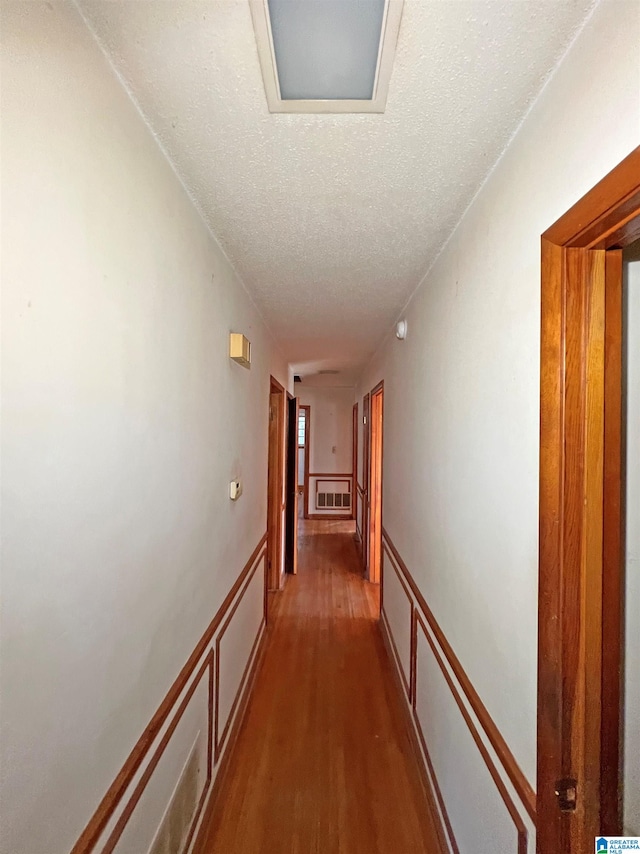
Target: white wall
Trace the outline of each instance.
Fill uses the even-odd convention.
[[[383,378],[385,387],[384,523],[471,679],[531,783],[535,786],[538,523],[540,276],[540,234],[640,143],[640,5],[634,1],[601,2],[547,86],[403,313],[409,321],[407,341],[395,340],[393,329],[361,379],[357,399]],[[456,741],[447,759],[473,790],[485,784],[473,777],[475,760]],[[473,834],[464,799],[448,804],[454,827],[463,839]]]
[[[352,410],[354,399],[354,390],[350,388],[305,388],[298,385],[297,390],[301,405],[311,405],[310,420],[310,444],[309,455],[311,472],[351,473],[352,469],[353,436],[352,429]]]
[[[68,852],[169,688],[265,530],[269,373],[287,384],[287,368],[249,298],[72,5],[39,1],[2,3],[2,399],[2,725],[0,850],[5,854],[64,854]],[[242,331],[251,340],[254,363],[250,372],[229,361],[227,353],[229,330]],[[236,504],[228,500],[228,481],[242,476],[245,493]]]
[[[627,366],[626,390],[626,597],[625,712],[624,747],[624,829],[628,835],[640,835],[640,242],[625,266],[625,282],[627,298],[626,326],[627,334],[626,362]]]

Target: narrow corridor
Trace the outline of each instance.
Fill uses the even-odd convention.
[[[285,590],[270,601],[270,636],[246,717],[211,816],[203,851],[209,854],[414,854],[433,850],[435,835],[390,664],[377,623],[379,607],[378,588],[363,581],[350,522],[301,522],[299,575],[289,577]]]

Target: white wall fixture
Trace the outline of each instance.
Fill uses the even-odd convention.
[[[231,359],[246,368],[250,368],[251,364],[251,343],[240,333],[230,333],[229,355]]]
[[[240,479],[235,479],[230,482],[229,491],[230,499],[233,501],[237,500],[242,494],[242,483]]]
[[[407,333],[407,321],[403,319],[403,320],[398,321],[396,328],[396,337],[401,340],[405,340]]]
[[[269,112],[328,113],[384,112],[403,8],[403,0],[307,0],[303,4],[286,0],[249,0]]]

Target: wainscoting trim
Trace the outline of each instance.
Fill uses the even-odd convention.
[[[309,472],[309,478],[315,478],[328,479],[332,481],[339,480],[347,480],[351,481],[353,478],[353,474],[350,472],[345,473]]]
[[[227,736],[235,714],[237,706],[243,693],[245,683],[251,671],[257,649],[264,632],[266,625],[263,618],[253,644],[240,681],[239,687],[228,715],[227,720],[220,736],[218,734],[218,710],[219,704],[218,700],[219,686],[219,663],[220,659],[219,646],[220,640],[222,636],[222,631],[216,642],[216,666],[217,670],[216,685],[216,705],[215,728],[215,762],[217,764],[225,744]]]
[[[356,479],[356,491],[353,510],[356,524],[356,534],[359,545],[359,549],[361,557],[363,553],[362,533],[364,520],[364,490],[361,484]],[[359,500],[362,508],[362,513],[360,513]]]
[[[247,577],[244,585],[231,610],[216,637],[215,644],[215,709],[214,732],[214,760],[217,765],[238,703],[242,694],[245,681],[248,677],[257,647],[266,625],[264,614],[254,641],[241,678],[237,692],[230,710],[221,735],[219,735],[219,699],[220,677],[220,643],[238,608],[261,563],[266,561],[266,549],[255,562]]]
[[[384,602],[381,603],[381,616],[385,623],[398,665],[402,682],[404,686],[410,703],[412,702],[415,694],[414,680],[415,662],[414,609],[413,599],[401,574],[395,566],[392,560],[390,562],[393,568],[410,605],[410,621],[411,625],[410,640],[409,665],[409,678],[404,672],[387,615],[384,609]],[[383,540],[383,551],[387,550]],[[385,573],[381,573],[381,581],[384,574]]]
[[[476,691],[431,611],[424,597],[384,527],[383,528],[383,541],[388,548],[387,552],[394,567],[402,573],[413,594],[418,608],[436,640],[449,666],[460,686],[490,744],[513,786],[519,798],[535,826],[536,818],[536,795],[531,785],[524,775],[502,735]],[[416,648],[414,643],[414,656]]]
[[[527,854],[528,848],[528,831],[495,766],[486,747],[479,734],[467,709],[460,696],[425,623],[420,615],[417,615],[417,622],[423,633],[467,726],[516,828],[518,841],[518,854]],[[423,746],[426,751],[426,744],[414,702],[414,716],[420,735]],[[453,832],[451,828],[451,835],[453,839]]]
[[[263,624],[264,631],[259,634],[258,647],[252,661],[250,657],[251,664],[245,681],[243,674],[243,681],[238,691],[239,700],[237,713],[231,726],[226,749],[222,755],[204,817],[200,823],[195,843],[192,850],[192,854],[204,854],[202,849],[206,839],[209,827],[209,818],[214,808],[217,797],[223,788],[225,779],[229,769],[231,757],[248,708],[248,704],[256,677],[260,667],[265,650],[267,637],[266,624]],[[196,829],[197,822],[193,823],[192,831]],[[190,850],[185,846],[185,854]],[[233,717],[230,713],[229,720]]]
[[[417,734],[418,730],[414,727],[408,703],[404,702],[402,704],[408,731],[417,763],[423,788],[430,812],[436,829],[439,846],[439,854],[448,854],[448,849],[445,832],[442,821],[442,807],[440,803],[441,797],[436,779],[434,775],[427,752],[422,753]],[[393,666],[391,668],[398,691],[403,694],[403,685],[399,662],[395,660],[395,650],[392,644],[392,636],[384,617],[379,623],[382,636],[386,649]],[[423,759],[423,755],[427,757],[428,771]],[[459,854],[458,850],[454,847],[453,854]],[[444,812],[445,821],[449,820]],[[434,791],[439,803],[434,798]]]
[[[412,699],[412,686],[409,680],[408,681],[403,669],[396,644],[393,635],[391,631],[389,622],[385,612],[381,609],[380,616],[389,639],[400,678],[402,684],[408,699],[410,703]],[[413,606],[411,606],[412,610],[412,616],[413,614]]]
[[[159,761],[163,754],[197,687],[207,672],[209,676],[208,731],[208,742],[207,775],[203,792],[203,797],[208,791],[212,777],[213,767],[211,743],[212,735],[212,705],[213,661],[214,655],[211,649],[196,676],[193,680],[179,707],[139,780],[133,792],[107,840],[101,854],[112,854]],[[193,822],[197,822],[204,801],[202,795]]]
[[[223,602],[148,725],[140,737],[82,833],[71,850],[71,854],[91,854],[109,821],[120,804],[136,774],[206,652],[233,602],[248,576],[259,564],[268,538],[265,532]],[[206,671],[214,672],[214,650],[209,650],[195,678],[135,789],[131,799],[118,820],[101,854],[112,851],[165,748],[197,685]],[[208,778],[204,785],[207,792],[210,787],[210,780],[215,762],[212,743],[214,680],[211,674],[209,686],[209,759]],[[188,840],[190,842],[206,799],[204,791],[195,814]],[[121,825],[120,831],[111,845],[113,835]],[[242,681],[238,693],[242,693]]]

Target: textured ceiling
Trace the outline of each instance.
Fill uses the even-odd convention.
[[[386,111],[384,115],[271,115],[267,108],[247,0],[77,0],[80,10],[112,60],[298,373],[333,366],[351,374],[367,361],[435,257],[591,9],[593,0],[406,0]]]

